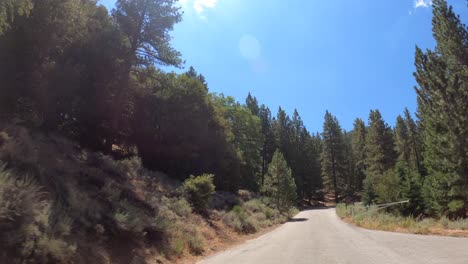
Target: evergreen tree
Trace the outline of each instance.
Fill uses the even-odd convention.
[[[205,86],[206,90],[208,90],[208,86],[206,82],[205,78],[202,74],[198,74],[196,70],[195,70],[193,66],[190,66],[188,71],[185,73],[188,77],[193,78],[198,80]]]
[[[415,132],[415,125],[407,109],[405,109],[405,117],[398,116],[397,119],[394,133],[395,135],[395,150],[398,156],[394,174],[399,176],[398,180],[401,184],[400,191],[401,198],[409,199],[409,203],[402,206],[404,214],[417,214],[422,212],[421,182],[421,178],[419,173],[419,169],[417,153],[418,153],[417,149],[418,147],[414,141],[416,137]]]
[[[424,168],[422,164],[422,158],[421,154],[422,146],[421,137],[419,129],[416,123],[411,116],[409,110],[405,107],[404,116],[404,120],[407,128],[408,134],[408,140],[410,152],[409,157],[409,165],[411,169],[416,171],[420,174],[424,174]]]
[[[277,145],[279,149],[286,159],[289,160],[291,152],[291,134],[290,136],[291,128],[290,130],[291,122],[290,117],[286,113],[281,107],[279,107],[276,119],[273,124],[274,132]]]
[[[306,148],[307,172],[304,181],[305,186],[304,191],[305,196],[310,202],[312,198],[316,199],[324,199],[320,196],[316,196],[318,190],[320,190],[323,188],[323,184],[321,174],[321,160],[320,160],[322,149],[322,141],[319,133],[307,137],[306,144]]]
[[[259,117],[253,114],[246,105],[240,105],[232,96],[224,97],[223,95],[215,96],[215,97],[214,98],[223,110],[225,119],[227,120],[233,134],[232,143],[235,147],[238,156],[241,162],[241,178],[240,187],[254,191],[258,190],[257,184],[259,179],[261,166],[261,157],[260,152],[263,141],[263,136],[261,132],[261,126]]]
[[[465,215],[468,210],[468,75],[467,65],[468,61],[468,31],[453,10],[444,0],[433,0],[433,35],[437,44],[434,51],[428,50],[424,52],[416,47],[415,62],[416,68],[415,77],[418,84],[416,90],[418,97],[418,110],[423,130],[424,146],[424,164],[428,174],[425,180],[424,192],[426,205],[431,213],[457,215]]]
[[[407,125],[404,119],[399,115],[397,118],[395,128],[394,135],[395,133],[395,150],[398,156],[397,161],[399,162],[403,162],[409,166],[410,162],[411,154],[409,133]]]
[[[323,142],[323,146],[321,156],[321,168],[324,187],[329,191],[334,193],[335,202],[339,202],[339,197],[345,188],[346,174],[345,149],[345,145],[343,137],[343,133],[338,121],[338,120],[327,111],[326,111],[322,134]]]
[[[393,138],[391,129],[383,120],[379,110],[371,110],[369,118],[369,129],[366,138],[365,151],[367,156],[365,161],[366,173],[366,177],[364,181],[364,191],[362,199],[365,204],[370,204],[377,198],[377,194],[375,191],[375,187],[385,171],[392,169],[395,163],[395,156]]]
[[[290,164],[297,189],[298,198],[303,199],[303,194],[304,180],[306,172],[306,162],[311,162],[304,159],[305,155],[305,150],[304,150],[306,138],[308,133],[304,126],[303,122],[296,108],[293,115],[289,129],[290,129],[289,133],[291,142],[289,144],[291,148],[290,155],[288,162]]]
[[[112,144],[119,144],[132,132],[128,130],[129,117],[133,115],[132,110],[134,105],[131,99],[132,93],[137,85],[134,81],[137,78],[148,73],[147,69],[151,69],[154,65],[173,66],[179,67],[182,62],[180,58],[180,53],[171,46],[171,38],[170,34],[175,24],[181,21],[182,15],[180,8],[176,6],[176,0],[118,0],[112,12],[112,16],[121,38],[119,73],[115,76],[117,80],[117,84],[113,86],[107,99],[111,102],[108,119],[109,119],[109,135],[106,141],[104,152],[112,152]]]
[[[354,125],[352,137],[352,145],[353,155],[355,162],[355,187],[356,191],[361,191],[363,187],[363,181],[365,177],[365,173],[366,169],[365,164],[366,157],[365,144],[367,132],[366,125],[362,119],[357,118],[354,122]]]
[[[291,169],[289,168],[287,163],[280,151],[276,150],[273,156],[272,161],[269,165],[267,174],[265,178],[265,181],[261,189],[264,194],[271,198],[276,207],[281,213],[285,213],[289,211],[295,204],[297,199],[296,191],[296,187],[292,176]]]
[[[346,132],[346,130],[343,134],[344,146],[344,152],[345,174],[345,180],[346,184],[345,191],[347,196],[354,196],[355,192],[358,191],[357,186],[357,182],[355,168],[356,168],[354,155],[352,147],[352,142],[353,132]]]
[[[176,7],[176,0],[118,0],[112,14],[126,42],[124,47],[128,56],[126,62],[125,70],[129,73],[130,67],[137,66],[142,66],[146,67],[150,65],[157,64],[171,66],[178,66],[181,64],[180,53],[173,48],[170,43],[171,38],[170,34],[175,24],[181,21],[182,15],[179,7]]]
[[[261,183],[263,184],[264,180],[264,176],[267,171],[268,165],[271,161],[274,152],[276,148],[276,144],[273,126],[273,121],[271,116],[271,112],[269,108],[262,104],[260,107],[258,115],[260,119],[261,126],[261,130],[263,135],[263,142],[261,150],[261,160],[262,158],[261,165]]]
[[[249,93],[246,99],[246,105],[250,110],[252,113],[253,114],[258,116],[259,114],[259,107],[258,102],[256,98],[251,96],[251,94]]]

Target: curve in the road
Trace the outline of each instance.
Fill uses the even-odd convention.
[[[336,216],[334,207],[329,209],[319,209],[302,211],[291,221],[271,232],[231,250],[219,253],[200,262],[206,264],[284,264],[288,263],[308,264],[312,263],[317,264],[321,263],[332,264],[338,263],[365,264],[468,264],[468,238],[447,237],[424,235],[417,235],[367,230],[344,223]]]

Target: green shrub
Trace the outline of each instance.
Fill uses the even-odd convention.
[[[210,174],[205,174],[196,177],[192,175],[187,179],[183,182],[183,188],[189,202],[193,205],[194,209],[200,212],[205,211],[206,209],[211,195],[214,193],[215,189],[213,182],[214,175]]]
[[[243,206],[246,210],[253,212],[264,212],[267,207],[261,200],[257,199],[253,199],[244,203]]]
[[[254,233],[258,231],[259,225],[255,218],[250,215],[243,207],[236,204],[230,212],[226,214],[223,220],[225,224],[229,226],[239,233]]]
[[[259,229],[259,225],[257,221],[256,221],[254,217],[250,216],[244,220],[242,228],[244,233],[256,233]]]
[[[266,207],[264,211],[264,212],[266,219],[271,219],[275,216],[275,212],[272,208],[268,207]]]
[[[346,204],[342,203],[338,203],[336,206],[336,213],[339,217],[343,218],[348,216]]]
[[[188,245],[190,250],[193,254],[198,255],[202,254],[204,252],[205,244],[205,239],[197,227],[195,227],[193,232],[188,239]]]
[[[161,206],[165,206],[179,216],[185,218],[189,216],[192,212],[192,208],[185,198],[181,197],[168,198],[164,196],[161,200]]]
[[[178,255],[178,256],[182,255],[185,248],[185,244],[183,239],[179,238],[174,240],[171,243],[171,255]]]

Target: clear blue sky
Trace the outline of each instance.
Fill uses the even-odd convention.
[[[414,113],[416,109],[416,96],[414,90],[413,65],[415,45],[431,49],[435,46],[431,30],[431,8],[428,0],[278,0],[181,0],[180,4],[184,11],[183,21],[175,27],[173,34],[173,46],[182,53],[186,68],[192,66],[206,77],[210,91],[233,96],[243,103],[249,91],[261,102],[270,107],[275,116],[280,105],[290,114],[297,108],[308,129],[313,132],[322,130],[323,118],[326,109],[337,116],[343,128],[350,131],[355,118],[359,117],[367,121],[369,110],[378,108],[387,122],[393,125],[397,116],[407,107]],[[465,22],[468,15],[465,0],[449,1]],[[116,0],[99,0],[111,10]]]

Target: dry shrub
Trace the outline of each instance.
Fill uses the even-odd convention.
[[[8,170],[2,165],[0,168],[0,247],[4,253],[0,258],[2,263],[18,263],[23,262],[46,263],[72,263],[76,247],[68,243],[64,238],[70,234],[71,226],[72,222],[69,218],[55,219],[51,216],[50,206],[50,202],[37,183],[29,177],[18,177]]]

